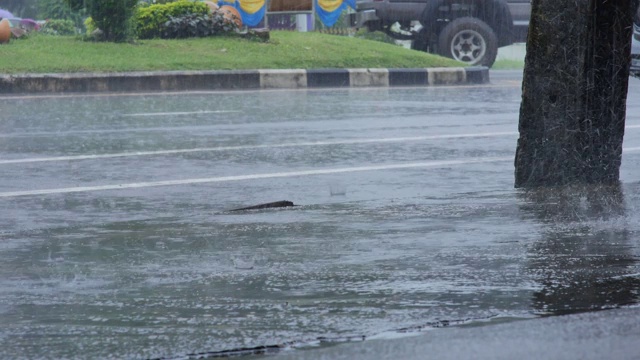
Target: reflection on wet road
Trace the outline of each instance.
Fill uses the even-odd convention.
[[[179,357],[187,354],[282,344],[300,345],[376,337],[463,322],[505,320],[618,307],[638,303],[640,284],[640,104],[629,100],[621,187],[554,189],[527,191],[513,189],[513,166],[520,96],[519,76],[507,73],[486,87],[281,91],[112,96],[0,97],[0,348],[0,358],[88,357],[115,358]],[[286,198],[300,207],[238,212],[227,210]],[[628,99],[640,97],[640,81],[632,80]]]

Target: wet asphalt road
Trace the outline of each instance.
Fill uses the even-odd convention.
[[[638,304],[640,279],[640,100],[640,80],[631,80],[621,188],[526,192],[513,189],[513,157],[517,135],[521,75],[515,72],[495,72],[490,86],[381,89],[331,89],[323,90],[93,96],[0,97],[0,324],[0,358],[128,358],[179,357],[187,354],[284,344],[300,347],[366,338],[386,338],[451,324],[488,323]],[[229,213],[232,208],[285,199],[301,205],[290,209]]]

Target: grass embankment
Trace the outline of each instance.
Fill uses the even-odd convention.
[[[524,69],[524,60],[523,60],[502,59],[504,60],[497,60],[492,67],[493,70],[520,70]]]
[[[270,42],[264,43],[233,37],[217,37],[176,40],[140,40],[133,44],[96,43],[83,41],[73,37],[58,37],[35,34],[26,39],[15,40],[6,45],[0,45],[0,73],[10,74],[23,73],[94,72],[152,71],[169,70],[202,70],[336,68],[413,68],[462,66],[452,60],[375,41],[325,34],[272,31]]]

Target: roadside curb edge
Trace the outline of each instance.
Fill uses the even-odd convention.
[[[42,93],[123,92],[239,90],[354,87],[430,86],[482,84],[489,83],[489,70],[485,67],[459,68],[367,69],[314,69],[264,70],[196,71],[132,72],[114,73],[75,73],[0,75],[0,94]]]

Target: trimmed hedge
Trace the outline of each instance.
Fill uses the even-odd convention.
[[[237,24],[233,21],[227,20],[221,12],[217,12],[209,15],[192,14],[180,17],[171,17],[169,21],[163,25],[163,38],[173,39],[174,38],[205,37],[234,32],[238,30]]]
[[[173,18],[181,17],[189,15],[208,15],[210,11],[208,6],[203,2],[197,2],[186,0],[178,0],[178,1],[162,4],[156,4],[147,6],[139,7],[136,12],[134,21],[136,25],[137,36],[141,39],[146,39],[162,37],[165,24]]]

